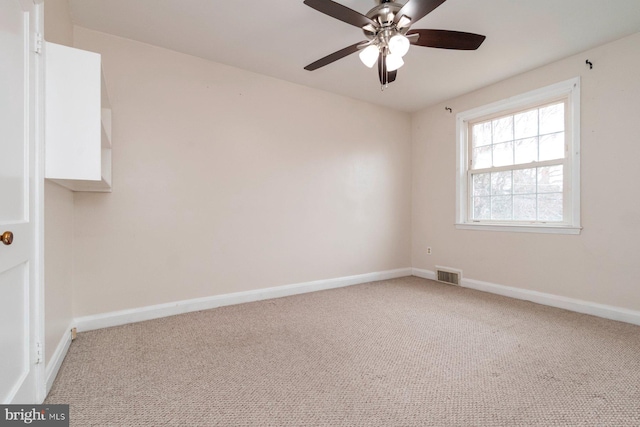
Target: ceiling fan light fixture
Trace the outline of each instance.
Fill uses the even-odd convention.
[[[400,29],[404,28],[409,27],[411,23],[411,19],[408,17],[403,15],[399,20],[397,24],[396,23],[396,28]]]
[[[379,54],[379,50],[377,46],[373,45],[369,45],[369,46],[362,50],[359,54],[360,59],[366,67],[372,68],[375,64],[378,58]]]
[[[402,57],[408,52],[410,46],[410,42],[408,38],[400,34],[395,34],[389,41],[389,49],[392,54]]]
[[[364,26],[363,25],[362,29],[367,32],[374,33],[376,32],[376,29],[373,25],[369,24],[368,24]]]
[[[394,71],[398,69],[404,65],[404,60],[403,62],[402,56],[399,55],[394,53],[389,53],[386,57],[385,62],[386,60],[386,67],[388,72]]]

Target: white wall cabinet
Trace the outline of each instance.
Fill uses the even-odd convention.
[[[45,177],[74,191],[111,192],[111,111],[102,73],[100,54],[46,42],[45,53]]]

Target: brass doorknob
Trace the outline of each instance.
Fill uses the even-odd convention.
[[[5,231],[1,236],[0,238],[3,244],[7,245],[11,245],[13,241],[13,233],[10,231]]]

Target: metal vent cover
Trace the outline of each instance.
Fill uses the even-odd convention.
[[[440,282],[458,286],[460,286],[462,275],[462,271],[460,270],[444,267],[436,266],[436,280]]]

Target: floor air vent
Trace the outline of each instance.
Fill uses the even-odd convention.
[[[443,267],[436,266],[436,275],[437,281],[453,285],[459,286],[462,276],[462,271],[454,269]]]

